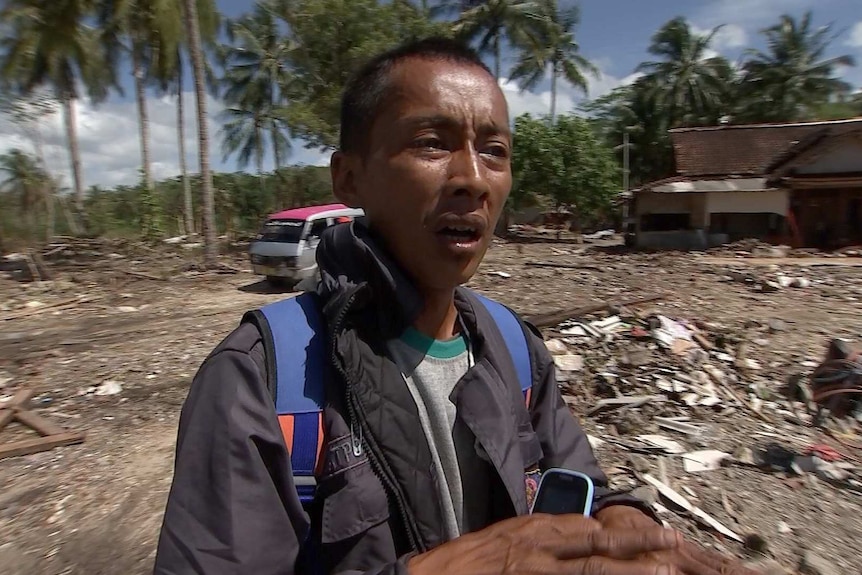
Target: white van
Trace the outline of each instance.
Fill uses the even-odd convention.
[[[261,230],[249,247],[249,251],[253,272],[264,276],[272,283],[294,283],[317,276],[316,249],[323,231],[328,227],[341,223],[345,223],[364,216],[363,210],[350,208],[342,204],[331,204],[291,209],[272,214],[268,217]]]

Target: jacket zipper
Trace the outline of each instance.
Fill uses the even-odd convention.
[[[360,287],[350,295],[337,315],[330,334],[331,356],[331,361],[346,384],[348,416],[350,420],[352,445],[355,453],[357,444],[366,451],[373,471],[382,482],[386,490],[393,498],[398,508],[412,550],[420,552],[425,551],[425,547],[421,543],[421,538],[416,527],[415,520],[395,479],[391,470],[380,454],[375,450],[376,446],[369,441],[370,433],[365,433],[364,427],[368,425],[358,417],[358,412],[361,408],[359,401],[352,389],[353,384],[346,371],[338,360],[335,348],[335,335],[341,330],[344,319],[357,296]],[[359,425],[359,434],[358,443],[353,431],[354,422]]]

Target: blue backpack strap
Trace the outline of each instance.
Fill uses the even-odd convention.
[[[299,296],[264,306],[259,311],[265,319],[266,329],[261,329],[264,336],[270,383],[279,423],[291,459],[294,481],[302,503],[307,504],[313,500],[316,487],[315,475],[321,460],[324,438],[323,424],[324,380],[326,372],[326,331],[315,293],[304,293]]]
[[[482,303],[494,320],[503,338],[514,365],[517,377],[528,408],[530,403],[532,384],[532,366],[527,337],[520,321],[512,310],[501,304],[472,291],[475,297]]]

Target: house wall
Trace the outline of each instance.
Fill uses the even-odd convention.
[[[782,231],[783,219],[789,208],[789,193],[785,190],[752,192],[674,193],[638,193],[636,201],[637,227],[638,237],[636,242],[639,247],[663,249],[702,249],[736,239],[752,237],[764,239],[774,236]],[[650,227],[644,224],[656,223],[658,214],[688,214],[687,227],[676,230]],[[778,223],[770,214],[777,214],[781,219]]]
[[[776,190],[774,191],[748,192],[720,192],[707,194],[707,209],[709,213],[746,213],[750,214],[761,213],[772,213],[784,216],[788,213],[789,205],[789,195],[787,190]]]

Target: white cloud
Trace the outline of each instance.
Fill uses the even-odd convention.
[[[713,39],[713,45],[716,49],[729,48],[737,48],[746,46],[748,42],[748,35],[745,29],[736,24],[729,24],[720,28]]]
[[[582,102],[600,97],[607,94],[617,87],[631,84],[644,74],[634,73],[623,78],[619,78],[603,72],[598,79],[588,78],[589,83],[587,96],[567,82],[558,79],[556,108],[557,114],[564,114],[575,111]],[[538,92],[520,91],[516,83],[505,78],[501,78],[499,82],[509,105],[509,115],[513,119],[525,113],[529,113],[535,116],[549,114],[550,110],[551,94],[550,90],[543,90]]]
[[[77,126],[85,186],[97,185],[108,187],[124,184],[134,184],[138,181],[141,162],[137,108],[134,102],[112,101],[95,107],[85,102],[80,102],[76,109]],[[173,177],[180,173],[178,147],[176,98],[150,96],[147,101],[150,126],[150,148],[152,173],[156,180]],[[50,171],[60,179],[62,186],[71,187],[72,180],[64,126],[61,114],[57,114],[42,121],[41,132],[43,152]],[[197,171],[197,127],[194,94],[188,91],[184,94],[185,108],[184,113],[185,142],[188,170],[193,173]],[[218,116],[224,105],[208,96],[209,129],[211,140],[211,157],[213,168],[217,170],[234,171],[234,161],[222,162]],[[33,151],[32,140],[4,118],[0,118],[0,153],[16,147]],[[301,143],[295,142],[290,162],[317,165],[328,165],[328,156],[302,147]]]
[[[747,31],[756,30],[762,26],[774,23],[780,14],[798,14],[812,8],[812,0],[711,0],[703,3],[702,7],[694,12],[692,20],[704,23],[710,27],[737,22]],[[819,0],[817,9],[822,9],[826,6],[843,0]]]
[[[849,34],[849,38],[847,40],[845,44],[848,46],[853,47],[862,48],[862,21],[858,21],[852,28]]]
[[[711,51],[716,55],[723,50],[743,47],[747,45],[748,41],[748,34],[742,26],[735,24],[727,24],[718,29],[710,45]],[[702,27],[690,22],[692,32],[698,35],[705,36],[711,34],[714,28]]]

